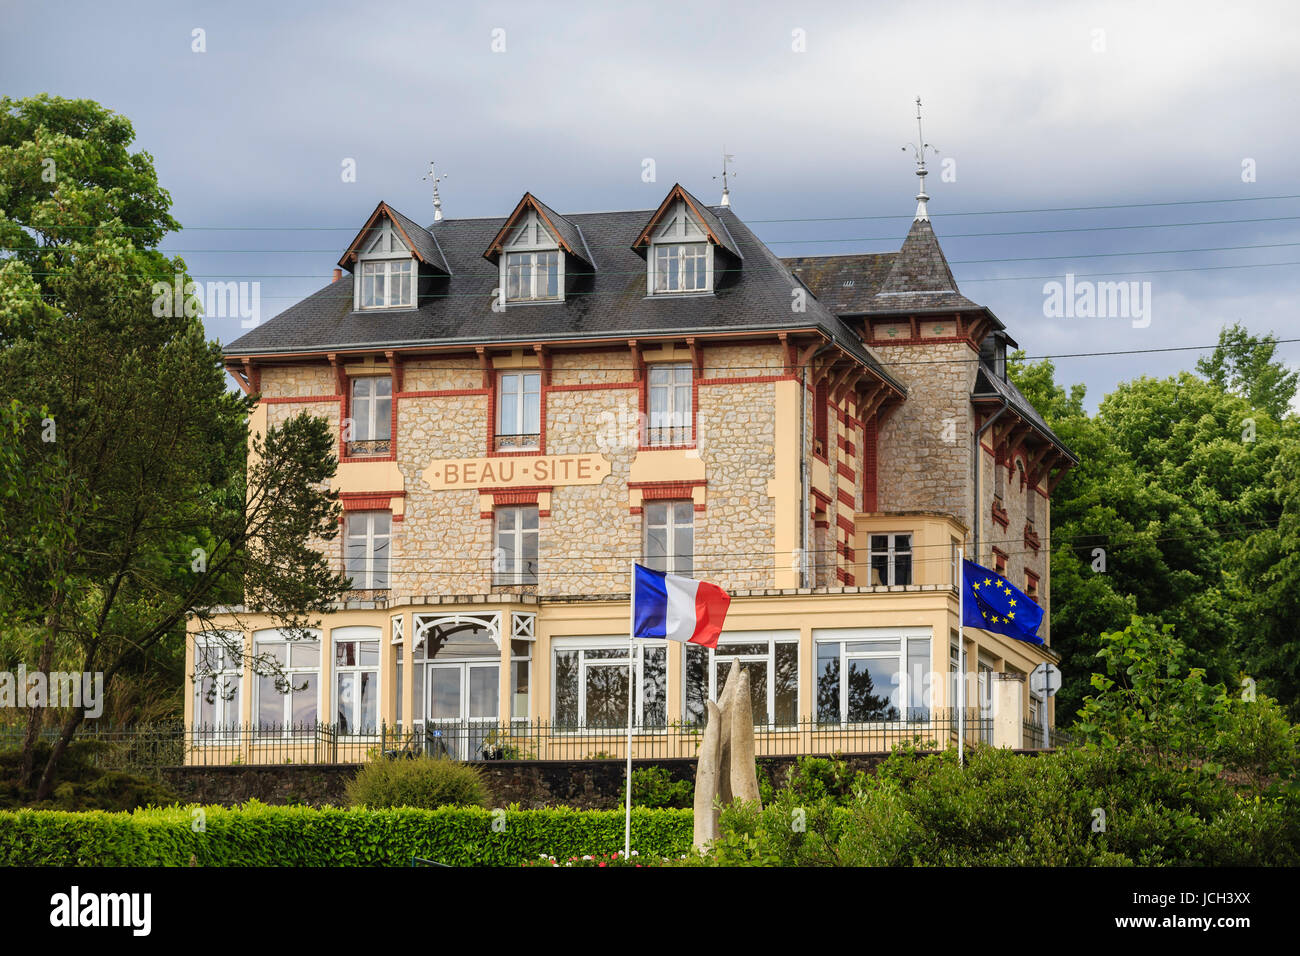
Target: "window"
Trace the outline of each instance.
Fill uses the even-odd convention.
[[[869,536],[869,564],[871,576],[871,584],[875,586],[898,585],[910,585],[912,581],[912,561],[911,534],[873,534]]]
[[[529,685],[532,641],[515,639],[511,641],[511,670],[510,674],[511,718],[515,720],[527,720],[529,716]]]
[[[860,723],[873,721],[928,720],[931,700],[930,638],[928,633],[884,632],[877,629],[855,629],[851,631],[815,631],[816,655],[816,702],[818,721],[824,724]]]
[[[534,210],[513,231],[504,244],[505,251],[500,263],[500,282],[507,302],[554,301],[563,299],[564,275],[564,258],[555,239],[546,228]]]
[[[538,547],[538,510],[536,506],[499,507],[495,512],[496,528],[496,550],[493,563],[494,577],[494,586],[537,585]]]
[[[241,721],[241,707],[242,659],[239,651],[241,636],[237,634],[215,634],[196,638],[194,657],[194,681],[195,685],[194,728],[208,740],[224,739],[228,736],[236,739]]]
[[[1039,585],[1039,579],[1038,575],[1031,571],[1026,570],[1025,574],[1026,578],[1026,585],[1025,594],[1037,603],[1038,599]]]
[[[391,533],[391,513],[386,511],[349,512],[346,517],[345,560],[345,572],[351,577],[353,589],[362,590],[389,589],[389,549]]]
[[[982,743],[992,743],[993,705],[993,699],[992,676],[995,669],[995,661],[981,653],[977,657],[977,685],[979,716],[979,738]]]
[[[339,734],[369,734],[376,732],[379,691],[379,663],[380,629],[375,627],[346,627],[334,629],[335,706]]]
[[[959,587],[962,581],[961,552],[962,543],[953,537],[950,542],[951,580],[952,587],[955,589]]]
[[[404,677],[404,617],[395,617],[391,619],[392,637],[391,641],[395,657],[394,671],[395,723],[399,731],[403,725],[404,709],[403,699]]]
[[[1003,463],[994,455],[994,495],[999,505],[1004,497],[1005,474]]]
[[[636,691],[633,696],[633,725],[638,729],[665,729],[667,722],[666,689],[667,647],[640,640],[630,649],[626,637],[606,640],[559,640],[554,654],[554,722],[556,727],[606,729],[627,728],[629,677],[629,651],[632,655]]]
[[[370,232],[357,256],[354,309],[386,309],[412,306],[415,293],[416,270],[408,248],[389,219],[384,217]]]
[[[732,633],[713,650],[690,644],[685,644],[684,717],[687,724],[703,724],[706,719],[706,701],[722,693],[733,662],[738,661],[749,678],[753,720],[756,725],[794,727],[798,720],[798,634],[793,632],[780,634],[760,633]]]
[[[694,505],[692,501],[651,501],[644,504],[644,559],[646,566],[655,570],[688,576],[693,573],[694,523]]]
[[[678,294],[709,291],[712,287],[713,249],[704,230],[683,202],[679,201],[665,218],[666,222],[659,230],[653,241],[648,259],[650,275],[650,289],[653,294]]]
[[[499,376],[498,418],[496,440],[496,449],[534,449],[540,446],[540,372],[507,372]]]
[[[388,454],[391,449],[392,401],[392,378],[385,376],[352,378],[349,424],[350,430],[345,426],[346,451],[348,455]]]
[[[692,386],[692,366],[688,363],[668,365],[651,365],[648,370],[649,414],[647,445],[676,445],[689,444],[692,440],[693,429]]]
[[[506,253],[506,301],[560,299],[560,264],[561,254],[557,251],[541,251],[542,252]]]
[[[1027,526],[1030,531],[1034,530],[1035,519],[1036,515],[1037,493],[1032,482],[1026,480],[1025,484],[1026,494],[1026,518]],[[1022,464],[1022,475],[1024,473]]]
[[[255,653],[274,662],[283,671],[283,675],[269,674],[259,675],[255,687],[257,695],[255,705],[258,735],[281,733],[298,735],[308,731],[314,733],[318,719],[319,697],[320,642],[318,636],[288,640],[278,630],[254,634]]]
[[[829,429],[828,384],[823,380],[818,383],[814,389],[813,414],[813,427],[814,454],[826,461]]]
[[[997,548],[992,549],[994,564],[994,569],[996,573],[1004,577],[1006,576],[1007,566],[1007,556]]]
[[[412,259],[397,260],[361,261],[360,266],[360,309],[374,309],[408,307],[412,305],[413,280],[414,272]]]

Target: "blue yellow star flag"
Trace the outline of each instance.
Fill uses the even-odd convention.
[[[964,589],[963,624],[1006,635],[1025,642],[1042,645],[1044,640],[1036,633],[1044,615],[1043,609],[999,574],[968,560],[963,560],[963,585]]]

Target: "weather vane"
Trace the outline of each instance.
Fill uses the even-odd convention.
[[[429,163],[429,168],[428,172],[422,179],[432,181],[433,193],[432,201],[435,209],[434,220],[436,222],[443,220],[441,199],[439,195],[438,186],[439,182],[448,178],[447,172],[440,176],[436,175],[435,162],[431,160]]]
[[[730,206],[728,179],[729,175],[733,176],[737,174],[730,171],[729,167],[734,160],[734,154],[730,154],[725,151],[725,144],[724,144],[722,156],[722,169],[721,176],[712,176],[714,180],[721,179],[723,186],[722,196],[720,205],[725,206]]]
[[[929,198],[925,191],[925,178],[928,173],[925,162],[925,150],[928,149],[937,155],[939,151],[936,147],[925,141],[922,130],[921,109],[921,98],[918,94],[916,100],[917,112],[918,138],[916,143],[907,144],[901,147],[904,152],[910,148],[914,153],[917,165],[916,174],[919,179],[919,190],[916,197],[918,202],[916,220],[928,220],[928,210],[926,204]]]

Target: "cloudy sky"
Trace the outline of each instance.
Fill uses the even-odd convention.
[[[933,220],[963,293],[995,310],[1030,355],[1206,345],[1226,322],[1300,339],[1295,303],[1300,289],[1300,129],[1293,119],[1300,86],[1300,5],[1284,3],[942,3],[889,5],[800,3],[139,3],[129,4],[0,2],[0,89],[12,97],[46,93],[94,99],[131,119],[184,225],[162,248],[183,254],[196,279],[260,280],[265,319],[326,282],[340,252],[381,198],[423,223],[433,218],[426,163],[437,159],[447,216],[504,216],[528,189],[561,212],[655,207],[675,180],[712,203],[722,148],[735,155],[734,208],[781,255],[896,250],[915,210],[912,155],[899,147],[916,140],[914,98],[924,101],[925,138],[938,146],[929,182]],[[1043,286],[1069,273],[1081,280],[1151,283],[1150,319],[1048,317]],[[1058,359],[1058,378],[1088,384],[1090,406],[1121,380],[1191,368],[1198,351]],[[239,319],[213,319],[208,332],[225,342],[240,335]],[[1300,342],[1279,349],[1286,362],[1300,366]],[[356,182],[342,181],[346,161],[355,161]],[[646,159],[654,160],[655,182],[642,181]]]

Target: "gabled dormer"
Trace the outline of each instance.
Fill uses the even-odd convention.
[[[589,278],[596,268],[580,228],[526,192],[484,253],[484,257],[498,266],[500,295],[505,305],[564,300],[566,288]]]
[[[632,247],[647,258],[647,295],[689,295],[710,293],[724,284],[723,280],[728,273],[739,268],[742,258],[725,226],[713,212],[677,183],[655,212]]]
[[[418,308],[422,297],[427,295],[433,282],[448,277],[450,271],[435,239],[425,229],[381,202],[340,259],[339,265],[353,272],[353,310],[358,311],[408,310]]]

